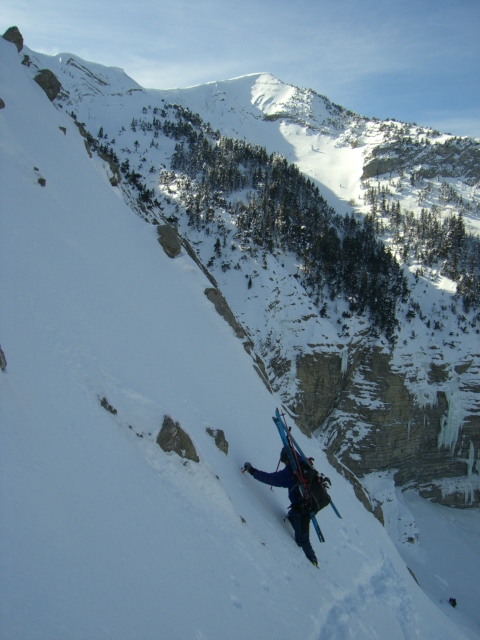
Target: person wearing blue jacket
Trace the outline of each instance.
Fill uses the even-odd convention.
[[[288,489],[288,493],[291,504],[288,511],[287,516],[295,532],[295,540],[298,546],[302,548],[306,556],[314,566],[318,567],[317,559],[311,544],[309,535],[310,515],[305,509],[300,491],[288,458],[287,452],[284,447],[281,452],[280,461],[286,466],[281,470],[276,472],[270,473],[258,470],[247,461],[244,465],[244,471],[247,471],[252,477],[261,482],[271,486],[280,487]]]

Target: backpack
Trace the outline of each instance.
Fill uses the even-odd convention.
[[[331,484],[329,479],[322,475],[324,474],[319,474],[317,470],[303,462],[302,467],[302,472],[307,484],[307,487],[310,494],[311,510],[315,514],[330,504],[331,499],[327,491],[327,486]]]

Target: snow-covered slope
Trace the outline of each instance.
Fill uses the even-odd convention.
[[[357,501],[350,485],[329,466],[317,443],[295,434],[333,481],[332,494],[345,519],[339,521],[330,509],[319,517],[327,542],[321,546],[315,541],[322,569],[309,566],[283,520],[287,497],[239,473],[245,459],[266,470],[275,468],[279,447],[271,418],[277,399],[268,393],[240,342],[203,294],[209,282],[185,253],[172,261],[160,249],[154,228],[135,216],[110,184],[102,162],[86,154],[83,139],[69,117],[55,109],[21,63],[14,46],[0,39],[1,95],[6,107],[1,110],[1,343],[9,365],[0,376],[1,411],[0,636],[8,640],[108,638],[211,638],[388,638],[462,638],[464,633],[419,590],[383,527]],[[162,451],[154,442],[165,413],[171,415],[190,434],[200,458],[198,465]],[[216,448],[205,428],[223,428],[230,446],[228,457]],[[99,402],[105,397],[118,413],[108,413]]]
[[[167,93],[169,100],[182,104],[201,114],[204,119],[226,135],[243,138],[266,147],[268,151],[281,153],[291,162],[295,162],[305,174],[321,186],[322,193],[336,210],[343,213],[351,211],[350,200],[359,195],[359,181],[362,174],[364,149],[360,147],[353,149],[349,143],[353,134],[350,130],[365,120],[351,112],[349,116],[325,97],[284,83],[268,73],[264,73]],[[342,122],[347,125],[347,130],[339,140],[328,135]]]

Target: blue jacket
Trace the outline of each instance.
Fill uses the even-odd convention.
[[[269,473],[258,470],[254,472],[253,477],[260,482],[273,486],[287,488],[289,493],[289,498],[292,504],[297,504],[303,501],[298,486],[298,485],[293,475],[292,469],[288,463],[281,471]]]

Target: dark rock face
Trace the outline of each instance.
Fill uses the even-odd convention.
[[[199,458],[189,435],[181,428],[179,423],[174,421],[170,416],[165,415],[162,426],[157,439],[157,444],[166,452],[172,451],[181,457],[191,460],[195,462],[199,462]]]
[[[409,144],[402,143],[398,141],[386,142],[373,149],[370,155],[365,161],[362,178],[367,179],[379,175],[391,173],[395,171],[414,172],[420,177],[431,179],[436,176],[441,176],[445,178],[465,176],[467,184],[474,185],[480,179],[480,144],[474,139],[464,140],[451,140],[444,144],[428,144],[424,142]]]
[[[241,339],[247,338],[245,331],[237,321],[226,300],[219,290],[214,288],[205,288],[205,294],[209,300],[213,303],[218,313],[225,319],[235,332],[236,336]]]
[[[358,478],[375,471],[393,470],[396,485],[414,488],[423,496],[446,505],[461,507],[480,506],[480,483],[478,479],[478,454],[480,447],[480,397],[471,404],[471,411],[454,425],[455,402],[444,390],[437,390],[435,401],[420,406],[406,385],[405,378],[392,367],[389,355],[377,348],[357,355],[357,362],[341,375],[340,357],[330,354],[302,356],[297,363],[298,392],[291,407],[296,416],[297,423],[306,433],[321,432],[328,452]],[[459,388],[472,399],[480,392],[476,379],[477,368],[470,363],[455,367],[454,375],[464,374]],[[452,372],[445,366],[432,363],[428,372],[428,384],[451,382]]]
[[[297,421],[300,428],[305,432],[311,431],[308,426],[322,424],[334,408],[334,404],[343,386],[341,371],[341,359],[339,354],[322,353],[316,352],[312,354],[304,354],[298,357],[296,363],[296,376],[299,382],[298,389],[294,411],[297,416],[302,416]]]
[[[181,243],[177,232],[171,225],[166,224],[157,226],[158,240],[167,255],[172,259],[181,254]]]
[[[3,99],[0,98],[0,109],[6,108],[5,107],[5,101],[4,103]]]
[[[376,158],[368,163],[364,165],[362,179],[366,179],[380,175],[393,172],[397,170],[401,164],[399,159],[394,157],[395,158]]]
[[[34,79],[37,83],[45,92],[48,98],[52,101],[56,98],[60,91],[62,87],[60,82],[53,72],[47,69],[41,69],[37,75]]]
[[[0,369],[3,371],[5,371],[7,364],[6,357],[0,345]]]
[[[111,405],[110,404],[106,398],[107,397],[103,397],[100,401],[101,406],[106,410],[112,414],[117,416],[117,410]]]
[[[121,174],[119,169],[117,165],[108,154],[98,151],[98,156],[103,160],[108,163],[112,175],[109,179],[112,186],[115,187],[121,182]],[[66,136],[66,128],[64,132]]]
[[[23,48],[24,43],[22,35],[19,30],[16,26],[12,26],[3,34],[3,38],[8,41],[14,43],[19,53]]]
[[[228,450],[229,446],[227,441],[223,430],[219,429],[205,428],[208,434],[215,439],[215,443],[218,449],[227,455],[228,455]]]
[[[316,351],[310,354],[299,355],[296,360],[296,377],[298,381],[298,392],[295,399],[295,404],[292,408],[296,416],[297,424],[307,435],[317,429],[328,417],[337,405],[350,377],[364,356],[364,350],[361,346],[351,349],[349,358],[351,363],[342,372],[342,346],[339,344],[339,350],[335,353]]]

